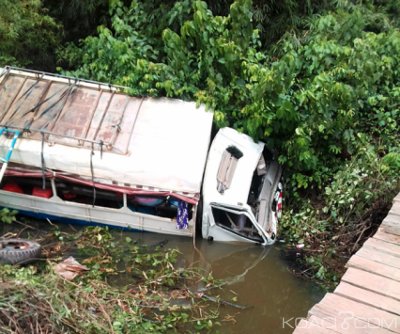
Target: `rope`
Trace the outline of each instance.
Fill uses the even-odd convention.
[[[42,189],[46,189],[46,179],[45,172],[46,166],[45,168],[44,151],[44,142],[45,136],[43,132],[41,132],[41,162],[42,180]]]
[[[34,88],[35,86],[39,84],[40,80],[40,78],[36,78],[38,79],[20,96],[16,102],[16,105],[18,102],[18,106],[14,109],[14,111],[9,118],[9,120],[12,120],[13,116],[16,115],[22,106],[24,101],[28,98],[31,92]]]
[[[71,85],[67,87],[67,88],[62,94],[58,100],[51,106],[42,112],[39,117],[41,117],[51,110],[53,106],[64,99],[62,106],[56,117],[51,119],[46,123],[42,126],[42,129],[47,129],[51,122],[56,123],[60,116],[64,107],[68,100],[68,99],[72,92],[75,87],[73,86],[75,85]]]
[[[90,159],[90,164],[91,178],[93,190],[93,200],[92,204],[93,208],[95,206],[96,196],[96,191],[94,179],[94,174],[93,161],[94,149],[94,145],[93,142],[91,146]]]
[[[100,146],[100,159],[102,159],[103,155],[103,148],[104,144],[103,140],[100,140],[99,144]]]
[[[30,109],[25,112],[22,116],[16,120],[18,121],[23,118],[27,115],[32,112],[34,112],[40,107],[52,99],[64,90],[60,97],[56,100],[48,107],[42,112],[41,116],[45,114],[57,104],[58,104],[65,95],[66,92],[68,91],[69,87],[66,88],[62,87],[60,89],[55,92],[50,96],[43,100],[38,103]],[[28,123],[24,125],[25,128],[29,128],[33,122],[34,120],[34,114],[30,120],[26,122]]]

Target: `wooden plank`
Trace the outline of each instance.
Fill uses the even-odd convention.
[[[398,216],[389,215],[387,215],[383,221],[382,220],[381,226],[389,226],[396,227],[400,226],[400,217],[399,215],[398,217],[399,219],[397,219],[393,218]]]
[[[320,318],[313,315],[308,318],[308,322],[314,323],[320,326],[332,331],[336,333],[351,334],[393,334],[393,332],[384,328],[377,326],[356,318],[348,317],[340,318],[342,317],[329,318],[331,317]]]
[[[370,238],[364,243],[363,247],[366,247],[379,250],[379,251],[390,254],[394,256],[400,257],[400,245],[398,245],[386,242],[378,239]]]
[[[382,222],[379,228],[382,229],[387,233],[392,234],[399,236],[400,236],[400,224],[384,221],[385,222]]]
[[[398,281],[400,282],[400,269],[395,268],[381,263],[372,261],[368,259],[355,255],[353,255],[345,266],[349,268],[351,267],[360,269],[369,272]]]
[[[400,216],[400,206],[398,202],[395,202],[391,209],[390,210],[389,214],[393,215],[398,217],[399,220]]]
[[[400,268],[400,260],[398,257],[390,255],[391,254],[384,253],[377,250],[372,250],[366,247],[362,247],[356,254],[356,255],[372,261],[377,262],[396,268]]]
[[[354,268],[349,268],[343,276],[342,278],[342,282],[346,282],[359,287],[364,288],[377,293],[400,301],[400,282],[395,281],[378,275]]]
[[[293,334],[303,334],[314,333],[327,334],[331,334],[335,333],[335,332],[329,329],[327,329],[313,322],[310,322],[304,319],[302,319],[297,325],[295,330],[294,330]]]
[[[395,225],[390,225],[386,223],[382,223],[379,229],[381,229],[386,233],[392,234],[395,235],[400,236],[400,227],[394,226]]]
[[[327,317],[331,317],[335,319],[339,319],[343,321],[348,320],[353,326],[357,325],[350,319],[354,318],[362,320],[368,323],[370,328],[377,327],[381,327],[396,333],[400,333],[400,316],[354,301],[336,294],[327,293],[320,303],[316,305],[310,310],[309,314],[321,317],[321,314]]]
[[[373,238],[383,240],[383,241],[395,244],[400,244],[400,235],[398,236],[393,234],[387,233],[381,228],[378,229],[378,230],[373,237]]]
[[[381,223],[380,227],[384,227],[395,228],[399,227],[400,225],[399,223],[385,220]]]
[[[337,287],[334,292],[334,293],[353,300],[357,301],[394,314],[400,315],[400,301],[389,297],[383,296],[380,294],[349,284],[345,282],[341,282]]]
[[[400,216],[396,215],[394,215],[392,209],[389,213],[383,220],[381,225],[384,224],[382,225],[396,226],[400,226]]]

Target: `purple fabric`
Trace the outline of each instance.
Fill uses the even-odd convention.
[[[183,201],[179,201],[177,213],[177,229],[187,229],[188,227],[188,205],[187,203]]]

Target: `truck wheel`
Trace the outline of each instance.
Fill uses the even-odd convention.
[[[24,239],[2,239],[0,242],[0,263],[15,264],[23,264],[31,261],[39,257],[41,247],[39,243],[32,241]]]

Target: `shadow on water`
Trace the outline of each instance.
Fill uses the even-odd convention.
[[[196,240],[196,249],[194,248],[192,239],[147,233],[136,233],[128,231],[110,230],[115,238],[122,241],[127,237],[137,242],[150,246],[162,244],[168,248],[177,248],[182,255],[177,262],[179,266],[192,266],[199,267],[206,272],[212,272],[213,276],[223,282],[223,286],[212,291],[212,296],[219,295],[222,300],[247,307],[243,310],[227,305],[221,305],[220,311],[221,317],[221,326],[218,332],[225,333],[257,333],[292,333],[298,318],[306,316],[309,309],[322,298],[323,292],[313,283],[299,278],[292,274],[288,268],[288,264],[282,255],[280,245],[265,247],[252,245],[209,242],[201,239]],[[80,228],[60,224],[60,230],[76,233]],[[113,284],[129,284],[123,276],[113,278]],[[9,226],[5,229],[0,230],[0,235],[6,232],[16,232],[20,227]],[[38,229],[43,233],[52,227],[42,223]],[[21,237],[29,237],[24,232]],[[35,232],[30,236],[34,237]]]

